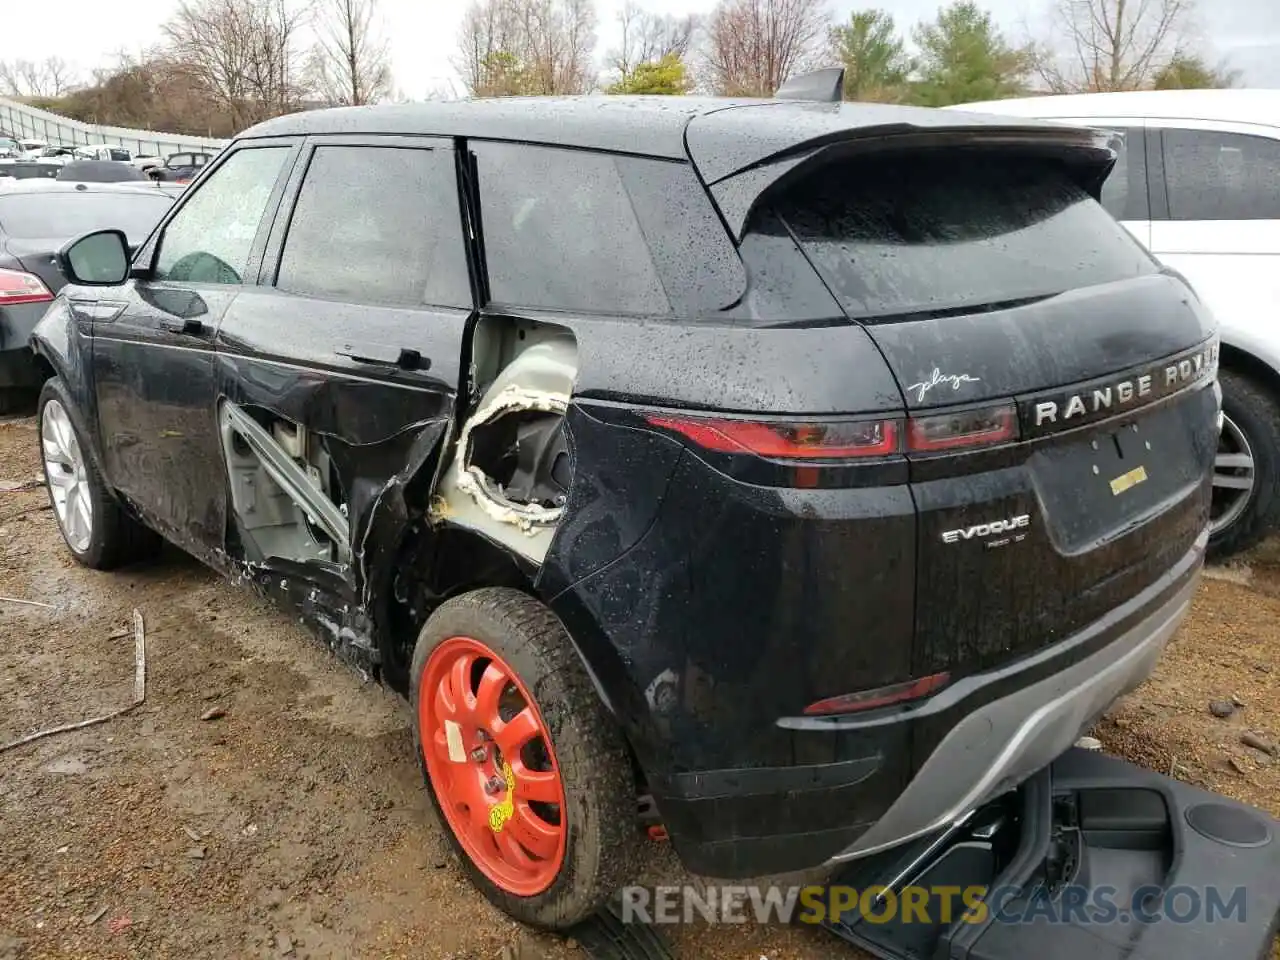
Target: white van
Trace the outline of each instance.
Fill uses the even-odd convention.
[[[1160,260],[1186,277],[1219,320],[1222,339],[1221,371],[1225,418],[1216,474],[1211,549],[1219,558],[1254,544],[1280,519],[1280,90],[1173,90],[1038,97],[960,105],[951,109],[1064,121],[1117,131],[1118,164],[1103,189],[1103,204]]]

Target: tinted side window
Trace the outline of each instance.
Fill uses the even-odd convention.
[[[406,306],[429,305],[470,306],[471,294],[460,216],[456,173],[452,151],[425,148],[321,146],[316,149],[307,170],[286,237],[276,285],[289,292],[345,301]]]
[[[291,148],[283,147],[240,149],[197,188],[165,228],[155,262],[154,276],[158,279],[230,284],[243,283],[252,247],[272,192]]]
[[[1168,129],[1163,132],[1163,154],[1171,220],[1229,220],[1280,219],[1280,141],[1257,136],[1196,130]]]
[[[551,148],[493,143],[472,144],[477,164],[485,255],[492,300],[509,305],[610,314],[667,315],[671,308],[614,157],[608,155]]]

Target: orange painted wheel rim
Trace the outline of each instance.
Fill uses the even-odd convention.
[[[512,668],[484,644],[470,637],[451,637],[434,649],[424,667],[419,691],[418,720],[427,771],[448,825],[469,857],[488,879],[508,894],[533,897],[551,887],[563,864],[566,846],[564,789],[549,733],[532,696]]]

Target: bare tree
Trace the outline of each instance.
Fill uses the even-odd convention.
[[[624,81],[631,76],[638,65],[658,63],[670,55],[686,60],[700,23],[698,16],[693,14],[681,16],[655,14],[644,10],[633,0],[626,0],[617,16],[621,30],[621,45],[607,53],[607,65],[618,74],[619,79]]]
[[[172,65],[188,74],[230,116],[237,129],[296,108],[300,99],[298,33],[309,12],[304,8],[290,6],[288,0],[183,0],[173,18],[162,26]]]
[[[316,23],[317,42],[311,53],[309,68],[312,83],[320,97],[330,104],[363,105],[391,96],[392,90],[389,44],[381,29],[377,16],[377,0],[321,0]]]
[[[1053,0],[1050,34],[1059,41],[1041,45],[1036,57],[1036,70],[1046,85],[1055,92],[1087,92],[1133,90],[1150,86],[1180,51],[1185,40],[1194,0]]]
[[[706,68],[710,85],[718,94],[734,96],[769,96],[791,75],[808,64],[827,32],[828,18],[823,0],[721,0],[708,19]]]
[[[70,66],[61,57],[51,56],[42,61],[17,60],[0,62],[0,91],[9,96],[22,97],[59,98],[70,92],[75,86]]]
[[[475,0],[465,14],[458,42],[458,60],[455,64],[470,95],[563,94],[583,93],[594,85],[595,73],[592,60],[596,39],[596,18],[592,0]]]

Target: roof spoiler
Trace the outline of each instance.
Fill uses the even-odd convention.
[[[799,100],[827,102],[838,102],[842,100],[845,68],[841,66],[816,71],[800,75],[789,79],[782,84],[774,94],[774,99]]]

